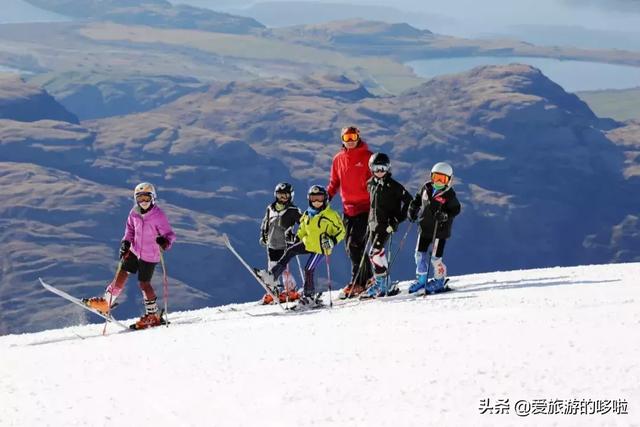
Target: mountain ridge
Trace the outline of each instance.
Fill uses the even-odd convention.
[[[216,12],[212,10],[184,5],[172,5],[170,2],[163,0],[24,0],[28,3],[45,10],[76,18],[103,20],[117,22],[122,24],[143,25],[164,28],[196,29],[226,33],[247,33],[264,27],[264,25],[252,18],[236,16],[226,13]]]
[[[25,221],[37,221],[39,229],[65,225],[66,238],[51,236],[52,242],[41,248],[37,232],[19,238],[13,233],[2,234],[3,244],[12,246],[0,284],[0,293],[9,292],[12,298],[0,301],[0,313],[13,313],[8,328],[34,328],[43,321],[30,310],[30,302],[13,289],[31,288],[38,274],[55,283],[76,282],[76,294],[94,296],[109,279],[124,220],[132,204],[130,189],[142,180],[154,182],[178,234],[178,242],[168,256],[170,280],[180,282],[180,304],[206,305],[259,298],[259,288],[240,271],[227,269],[231,259],[219,241],[220,232],[230,234],[252,266],[264,264],[264,255],[256,243],[259,220],[272,196],[272,187],[281,180],[293,183],[299,195],[312,183],[326,183],[331,160],[340,147],[339,128],[356,122],[373,151],[385,151],[392,159],[394,176],[414,193],[434,163],[445,159],[455,165],[454,185],[464,207],[447,250],[447,264],[452,274],[532,266],[585,264],[604,260],[635,261],[639,233],[619,234],[637,228],[638,204],[630,195],[638,191],[638,175],[625,173],[632,149],[608,138],[622,124],[597,118],[582,102],[527,65],[478,68],[467,73],[429,80],[421,87],[398,96],[374,96],[360,83],[341,75],[315,76],[300,80],[275,79],[260,81],[210,84],[205,92],[191,93],[149,112],[82,122],[79,126],[58,122],[3,122],[11,137],[3,151],[3,168],[10,172],[2,181],[2,188],[14,188],[16,170],[29,165],[35,177],[60,181],[45,192],[20,179],[22,193],[0,192],[0,212],[10,227],[24,228]],[[99,254],[78,262],[58,262],[58,249],[70,244]],[[92,219],[76,204],[84,199],[91,206],[102,198],[108,199],[107,220]],[[341,287],[349,269],[341,244],[331,266],[337,285]],[[395,277],[413,277],[413,258],[406,249],[394,268]],[[48,144],[75,152],[74,161],[66,163],[41,151]],[[593,194],[605,194],[616,203],[616,209],[594,201]],[[58,144],[46,138],[47,126],[62,132]],[[90,181],[97,194],[82,190],[74,177]],[[38,272],[19,267],[29,263],[47,262]],[[130,315],[137,307],[122,305],[123,315]],[[35,301],[45,292],[33,289]],[[135,285],[130,283],[127,293],[135,295]],[[304,197],[297,197],[298,206],[305,207]]]

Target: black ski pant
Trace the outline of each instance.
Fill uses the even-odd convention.
[[[271,268],[281,259],[285,252],[285,249],[278,249],[268,248],[267,252],[268,254],[268,266],[269,270]]]
[[[366,251],[367,241],[368,217],[369,213],[365,212],[354,216],[343,215],[343,220],[346,230],[345,242],[346,250],[351,262],[351,283],[366,287],[366,284],[372,276],[372,271],[370,263],[363,260]]]
[[[132,274],[138,274],[138,278],[140,282],[150,282],[154,273],[155,268],[158,263],[147,262],[137,257],[132,252],[128,252],[124,259],[123,257],[121,269],[126,271]]]
[[[277,280],[285,270],[288,264],[294,257],[299,255],[310,254],[304,268],[304,279],[303,292],[305,296],[311,296],[315,293],[314,274],[316,268],[324,257],[324,255],[308,251],[302,241],[289,247],[284,253],[284,254],[270,271]]]

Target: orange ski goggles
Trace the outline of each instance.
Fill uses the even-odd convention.
[[[325,198],[325,196],[321,194],[313,194],[309,196],[309,201],[312,202],[324,202]]]
[[[136,201],[140,203],[146,202],[150,202],[152,201],[152,197],[150,194],[146,193],[141,193],[136,196]]]
[[[353,142],[358,141],[359,137],[360,136],[356,133],[346,133],[342,135],[342,141],[345,142]]]
[[[450,181],[450,177],[444,174],[435,172],[431,174],[431,179],[433,183],[437,183],[447,185]]]

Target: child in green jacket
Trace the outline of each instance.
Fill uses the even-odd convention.
[[[310,254],[304,269],[304,279],[303,294],[299,302],[303,305],[316,305],[321,304],[320,298],[322,293],[315,293],[314,276],[315,269],[325,256],[330,254],[334,246],[345,237],[345,228],[338,213],[329,207],[328,193],[323,186],[313,185],[309,190],[307,194],[309,206],[300,219],[300,224],[297,234],[300,241],[287,249],[282,257],[269,271],[263,270],[256,270],[257,275],[271,290],[276,290],[278,279],[285,269],[288,263],[294,256],[306,254]]]

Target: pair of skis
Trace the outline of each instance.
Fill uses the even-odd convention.
[[[228,236],[225,234],[223,234],[223,238],[224,242],[227,247],[254,278],[260,285],[264,289],[266,293],[270,295],[283,311],[300,311],[303,307],[299,302],[295,305],[290,307],[286,307],[281,304],[279,300],[279,296],[265,283],[260,278],[255,271],[244,259],[237,251],[231,243]],[[316,304],[308,309],[318,309],[326,307],[326,304]]]
[[[71,295],[47,283],[40,278],[39,279],[41,285],[47,290],[80,307],[86,310],[123,329],[129,331],[138,330],[135,326],[135,324],[131,325],[127,325],[117,320],[111,315],[107,315],[85,304],[82,300]],[[163,309],[160,315],[162,319],[162,325],[167,325],[166,321],[164,318],[164,311]]]
[[[111,314],[105,314],[85,304],[82,300],[71,295],[66,292],[55,287],[47,283],[41,278],[39,278],[39,282],[45,289],[54,294],[102,318],[106,321],[128,331],[133,330],[137,330],[132,325],[130,326],[123,323],[114,318]],[[248,265],[235,249],[232,245],[227,235],[225,233],[223,236],[225,244],[228,248],[240,261],[243,265],[256,280],[273,299],[283,310],[287,310],[279,301],[279,296],[274,293],[256,274],[254,270]],[[163,318],[164,324],[166,323]]]
[[[111,323],[115,324],[123,329],[130,330],[129,326],[117,320],[112,316],[103,314],[103,313],[88,306],[81,300],[45,282],[39,277],[40,284],[47,290],[59,296],[68,301],[85,309],[86,310],[91,312]]]
[[[265,291],[268,294],[274,299],[283,310],[287,310],[279,301],[278,297],[267,284],[262,281],[255,271],[244,259],[237,251],[231,243],[227,235],[223,233],[223,238],[224,242],[227,247],[261,286]],[[392,298],[400,294],[401,292],[396,283],[396,285],[392,287],[391,293],[386,295],[384,298]],[[366,298],[360,299],[358,298],[345,300],[350,302],[356,300],[363,301],[378,300],[380,297],[375,298]],[[442,293],[454,290],[446,285],[445,289],[437,293]],[[297,305],[288,309],[289,310],[295,310],[299,307]],[[324,305],[313,307],[315,308],[322,308],[326,306]],[[425,295],[422,293],[416,293],[416,296],[420,296]]]
[[[277,303],[280,308],[285,311],[288,310],[280,302],[279,297],[267,284],[262,281],[255,271],[244,259],[237,251],[231,243],[226,233],[224,233],[223,238],[225,245],[230,251],[256,280],[265,291],[266,293],[272,297],[273,301]]]

